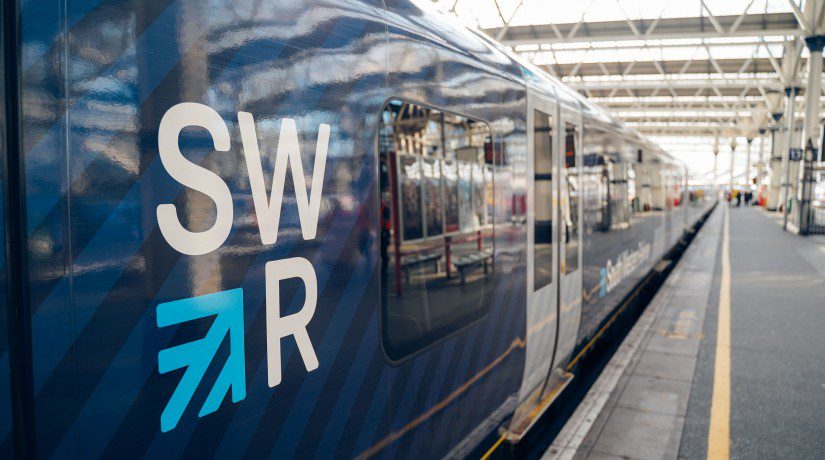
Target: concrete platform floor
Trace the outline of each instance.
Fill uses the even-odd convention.
[[[715,403],[713,421],[728,443],[713,440],[714,452],[727,451],[732,458],[825,458],[825,236],[801,237],[781,230],[781,219],[758,208],[718,206],[680,262],[549,451],[545,457],[580,458],[707,458],[711,408]],[[723,257],[728,257],[730,279],[726,284],[729,294],[729,379],[722,370],[714,397],[717,350],[724,350],[725,336],[719,343],[717,335],[723,277]],[[728,246],[724,245],[726,217],[729,221]],[[728,402],[729,413],[717,410]]]

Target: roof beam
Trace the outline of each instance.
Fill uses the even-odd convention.
[[[614,88],[634,90],[645,89],[656,89],[665,90],[670,88],[675,89],[695,89],[707,87],[728,89],[732,88],[741,89],[748,87],[769,87],[776,86],[776,80],[769,78],[713,79],[703,78],[671,80],[666,81],[662,79],[656,80],[587,80],[564,78],[563,81],[570,86],[578,90],[610,90]]]
[[[660,11],[660,13],[658,16],[649,27],[645,34],[645,38],[649,40],[649,38],[657,27],[663,16],[666,10],[672,1],[673,0],[668,0],[664,5]]]
[[[650,39],[630,41],[597,41],[562,44],[545,44],[541,46],[535,43],[526,45],[520,45],[515,48],[515,52],[548,52],[552,51],[563,52],[614,50],[637,50],[641,48],[661,49],[711,47],[723,47],[727,48],[736,47],[747,47],[777,45],[784,45],[793,41],[777,36],[762,36],[758,37],[746,37],[732,42],[714,38],[698,39],[688,43],[686,40]]]
[[[657,21],[655,28],[646,32],[643,36],[645,40],[655,40],[699,38],[754,37],[781,36],[786,35],[798,36],[804,34],[797,19],[792,13],[773,13],[769,14],[750,14],[713,17],[718,26],[709,31],[706,26],[707,18],[698,17],[690,18],[663,18]],[[639,40],[640,36],[628,27],[626,20],[615,21],[589,22],[586,32],[581,29],[584,22],[548,25],[510,26],[500,40],[503,44],[511,46],[542,44],[575,43],[598,41],[614,41]],[[498,36],[503,27],[484,30],[493,37]]]
[[[750,0],[750,1],[746,7],[743,12],[736,20],[729,30],[728,33],[735,33],[738,28],[741,24],[741,23],[744,19],[747,13],[747,12],[753,4],[755,0]]]
[[[810,32],[810,26],[808,22],[805,17],[805,15],[797,4],[794,0],[787,0],[792,9],[794,15],[797,21],[801,26],[802,29],[806,32]]]
[[[641,101],[645,102],[647,106],[655,109],[670,103],[675,99],[683,103],[692,104],[702,104],[703,106],[710,107],[717,105],[721,107],[723,103],[730,103],[743,102],[745,107],[753,107],[762,106],[766,107],[763,96],[747,96],[743,98],[736,96],[724,96],[721,98],[717,96],[678,96],[674,98],[671,96],[655,96],[657,97],[635,95],[632,97],[623,97],[617,96],[597,97],[593,98],[593,102],[609,109],[626,108],[636,106]],[[821,97],[820,100],[825,107],[825,97]]]
[[[662,61],[657,61],[659,66],[666,66],[668,78],[679,79],[691,78],[698,79],[720,79],[724,77],[733,78],[766,78],[776,76],[777,67],[781,68],[779,62],[764,58],[737,59],[717,60],[714,67],[709,59]],[[552,63],[553,68],[558,74],[566,76],[576,76],[592,80],[598,77],[606,77],[602,67],[606,68],[615,79],[622,77],[628,79],[653,78],[660,73],[655,60],[644,60],[620,62],[588,62],[584,58],[579,61],[568,63]],[[540,67],[548,66],[552,64],[534,55],[533,63]],[[720,67],[724,73],[717,73]],[[572,72],[575,67],[576,71]]]
[[[725,31],[724,29],[716,18],[712,13],[707,5],[704,0],[700,0],[702,10],[708,14],[708,18],[713,26],[720,35],[724,35]]]
[[[500,41],[506,34],[509,29],[510,24],[518,12],[524,4],[524,0],[520,1],[510,16],[509,19],[505,19],[502,13],[498,0],[493,0],[496,7],[499,15],[503,22],[504,26],[499,31],[495,37],[497,41]]]

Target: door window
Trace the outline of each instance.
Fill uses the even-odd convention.
[[[553,187],[552,176],[553,154],[553,117],[538,110],[534,110],[534,149],[533,153],[534,177],[533,193],[534,199],[534,243],[533,248],[534,290],[537,291],[552,282],[553,237],[552,232],[552,193]]]
[[[565,248],[565,258],[562,272],[566,274],[577,270],[579,266],[578,255],[578,224],[579,174],[577,162],[577,156],[579,137],[578,127],[574,124],[565,122],[565,169],[566,183],[561,185],[566,188],[563,192],[567,197],[562,210],[563,216],[563,240]]]

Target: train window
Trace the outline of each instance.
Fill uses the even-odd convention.
[[[552,237],[552,204],[553,124],[553,117],[538,110],[534,110],[534,183],[533,187],[534,205],[534,255],[533,259],[534,285],[534,290],[537,291],[552,282],[552,260],[553,256]]]
[[[631,214],[640,212],[640,203],[638,193],[637,175],[633,163],[627,163],[627,178],[628,201]]]
[[[381,222],[381,305],[382,346],[389,360],[396,362],[410,356],[486,315],[489,308],[494,264],[492,207],[493,161],[490,129],[485,122],[398,100],[390,100],[382,110],[379,131],[380,172],[386,171],[386,179],[380,180]]]
[[[566,189],[567,199],[563,208],[563,212],[565,255],[564,273],[570,273],[578,269],[579,265],[578,254],[578,225],[579,175],[576,160],[579,139],[577,126],[570,123],[565,123],[565,155]]]

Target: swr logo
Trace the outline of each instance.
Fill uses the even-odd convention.
[[[158,356],[159,372],[164,373],[185,367],[186,371],[161,416],[161,431],[174,429],[188,405],[224,337],[229,334],[230,354],[199,413],[200,417],[215,411],[226,394],[231,388],[233,403],[244,399],[246,392],[243,311],[243,290],[233,290],[160,304],[157,308],[157,327],[164,327],[210,316],[216,317],[204,339],[161,350]],[[182,185],[205,194],[216,203],[216,219],[211,228],[198,232],[190,231],[181,224],[174,203],[160,204],[157,208],[158,225],[166,241],[178,252],[192,256],[207,254],[223,246],[231,230],[234,214],[232,197],[228,186],[217,174],[186,159],[179,149],[179,135],[185,127],[202,127],[210,133],[215,151],[227,152],[230,147],[229,129],[221,116],[208,106],[196,103],[180,103],[169,109],[164,115],[159,126],[158,141],[160,159],[168,174]],[[254,119],[250,113],[238,112],[238,123],[262,245],[273,245],[277,240],[287,167],[291,169],[302,235],[306,241],[316,237],[330,132],[329,124],[319,126],[310,192],[307,192],[295,120],[284,118],[281,122],[270,195],[267,197]],[[293,336],[307,371],[317,370],[319,363],[306,327],[314,315],[317,301],[317,282],[315,270],[308,259],[297,257],[267,262],[265,270],[268,386],[273,388],[282,381],[280,339]],[[305,286],[305,301],[302,309],[294,314],[280,317],[280,281],[299,277]]]

